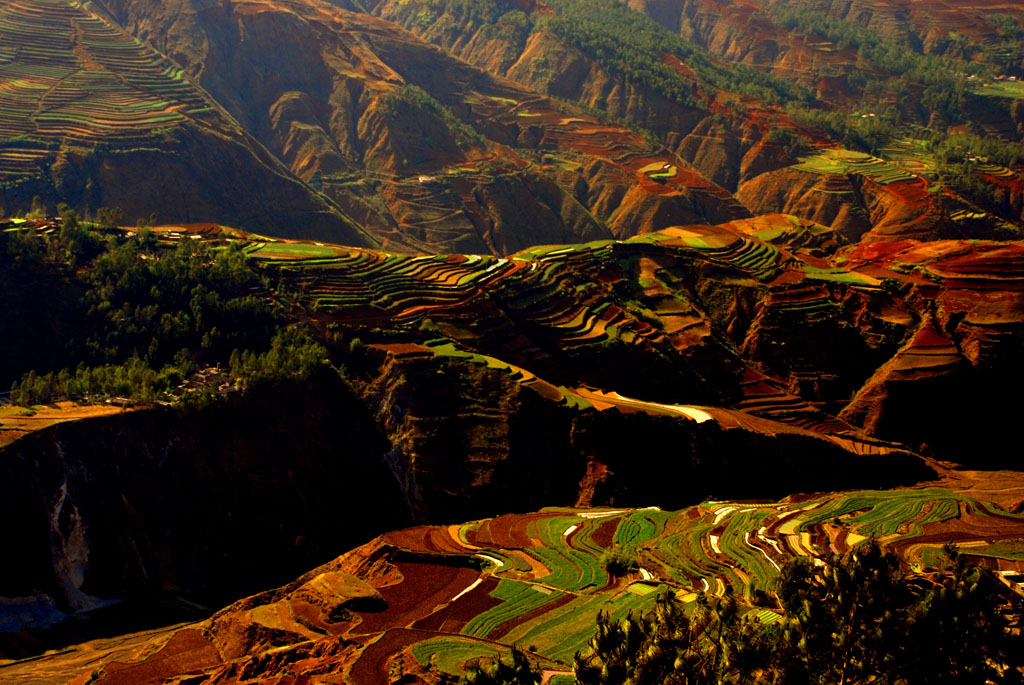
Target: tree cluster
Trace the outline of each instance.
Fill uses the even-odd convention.
[[[716,88],[774,103],[806,98],[808,93],[793,84],[746,65],[724,66],[707,52],[670,31],[645,15],[616,0],[552,0],[546,4],[555,12],[536,21],[535,30],[549,30],[575,46],[613,74],[650,89],[668,99],[686,105],[694,105],[696,83],[682,77],[674,67],[666,63],[665,55],[675,55],[697,73],[699,79]]]
[[[282,320],[272,299],[272,286],[247,264],[245,253],[234,242],[216,249],[201,241],[183,239],[175,246],[162,245],[143,227],[134,237],[119,230],[106,231],[81,221],[73,211],[62,205],[60,230],[47,235],[29,230],[0,232],[0,283],[7,296],[0,303],[0,313],[12,332],[1,370],[9,383],[13,380],[12,398],[22,404],[37,404],[59,399],[96,399],[113,396],[149,401],[159,399],[189,376],[195,361],[205,360],[213,365],[230,360],[234,377],[244,385],[274,376],[289,377],[306,375],[327,357],[325,349],[297,331],[278,331]]]
[[[849,70],[845,75],[851,86],[862,94],[875,94],[875,99],[881,101],[891,95],[902,96],[908,93],[909,85],[916,84],[924,90],[912,99],[921,105],[926,113],[939,113],[950,121],[963,120],[964,95],[969,91],[968,74],[987,79],[994,75],[991,67],[965,62],[941,55],[927,55],[916,52],[904,42],[861,27],[855,24],[806,7],[778,4],[773,7],[770,13],[774,22],[784,29],[822,37],[833,43],[838,50],[857,49],[858,68]]]
[[[604,614],[599,615],[595,634],[586,655],[577,654],[574,670],[578,682],[584,685],[636,685],[659,682],[668,685],[714,685],[748,683],[809,684],[1020,683],[1024,656],[1021,637],[1010,630],[1005,614],[1007,599],[992,572],[971,565],[953,550],[949,550],[952,562],[945,574],[913,583],[901,573],[897,558],[870,544],[844,558],[835,558],[819,566],[802,559],[785,566],[776,590],[785,615],[781,623],[765,626],[748,617],[741,617],[731,596],[714,600],[700,595],[695,609],[687,613],[671,594],[662,594],[649,614],[612,621]]]

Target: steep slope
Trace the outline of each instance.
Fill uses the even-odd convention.
[[[629,6],[661,23],[646,21],[613,2],[582,4],[574,0],[558,0],[545,4],[497,2],[476,9],[456,0],[397,2],[369,2],[367,10],[400,24],[453,54],[539,91],[604,111],[648,130],[709,178],[732,191],[753,213],[786,212],[832,225],[853,240],[873,227],[872,240],[896,236],[926,239],[1014,237],[1021,223],[1021,170],[1016,163],[989,169],[967,166],[956,179],[944,165],[972,160],[970,144],[954,159],[924,161],[928,171],[912,170],[922,188],[944,189],[937,195],[878,186],[872,173],[851,180],[858,190],[851,194],[835,193],[829,188],[807,188],[814,180],[795,178],[790,166],[829,152],[839,141],[882,158],[880,162],[899,166],[943,136],[953,122],[969,122],[963,130],[1013,141],[1022,118],[1014,84],[997,75],[998,50],[1015,50],[1011,29],[999,28],[992,18],[979,22],[1003,41],[990,50],[974,35],[972,53],[919,54],[920,45],[906,36],[940,20],[930,15],[921,27],[907,22],[882,34],[861,27],[855,11],[833,17],[822,8],[808,6],[803,13],[780,3],[637,2]],[[957,215],[992,213],[991,219],[969,227],[956,221]],[[980,77],[957,71],[975,68],[960,58],[980,59]],[[944,9],[938,12],[949,27],[957,20]]]
[[[392,250],[508,254],[529,245],[634,235],[683,221],[721,221],[747,214],[723,189],[688,168],[685,163],[622,126],[600,122],[572,107],[558,105],[521,86],[493,76],[448,55],[393,24],[316,0],[277,2],[230,2],[211,8],[187,2],[172,7],[122,0],[106,3],[114,15],[134,32],[174,55],[197,81],[298,175],[333,198]],[[641,171],[655,161],[681,170],[665,183],[651,182]]]
[[[734,90],[745,80],[770,98],[796,96],[783,81],[761,80],[756,72],[727,75],[729,68],[711,61],[703,54],[692,55],[686,60],[666,52],[663,67],[674,75],[658,83],[635,79],[636,72],[627,73],[620,64],[636,57],[629,52],[636,46],[607,45],[603,51],[613,62],[602,61],[580,47],[566,31],[543,23],[548,12],[558,16],[566,9],[557,4],[502,1],[476,11],[459,2],[395,2],[376,0],[365,4],[369,12],[397,23],[463,59],[551,96],[580,103],[647,129],[713,181],[731,190],[746,176],[745,166],[777,166],[783,156],[777,149],[756,146],[770,126],[786,118],[777,110],[763,108],[763,100],[740,96]],[[650,69],[650,65],[633,65],[635,69]],[[699,75],[689,63],[699,65]]]
[[[20,613],[6,604],[2,613],[8,631],[12,620],[39,629],[64,618],[54,609],[70,614],[104,607],[124,598],[147,598],[159,593],[216,604],[264,587],[333,556],[334,550],[410,522],[394,480],[380,457],[389,447],[365,410],[331,371],[306,382],[265,387],[227,404],[202,411],[184,412],[155,408],[62,424],[30,434],[5,447],[2,520],[22,522],[7,537],[7,552],[21,560],[0,572],[4,597],[35,597]],[[364,506],[381,507],[375,523],[352,527],[335,525]],[[276,399],[288,396],[290,409],[277,408]]]
[[[82,210],[121,206],[129,222],[155,214],[165,220],[195,221],[219,218],[255,230],[272,230],[284,234],[371,246],[372,242],[334,206],[295,178],[167,58],[123,32],[92,4],[60,0],[17,0],[0,9],[0,211],[25,210],[37,195],[51,211],[62,200]]]

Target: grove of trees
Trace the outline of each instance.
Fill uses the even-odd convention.
[[[948,565],[941,573],[905,575],[896,556],[870,543],[846,555],[817,563],[802,557],[784,566],[775,590],[783,613],[782,621],[766,625],[758,622],[753,611],[743,615],[731,594],[718,598],[700,594],[693,608],[685,608],[669,590],[659,595],[651,612],[612,620],[605,612],[597,615],[595,633],[584,653],[576,653],[573,676],[580,685],[735,685],[758,683],[775,685],[950,684],[1016,684],[1024,682],[1024,639],[1010,621],[1021,616],[1022,604],[989,570],[972,564],[951,546],[946,546]],[[465,682],[490,684],[535,682],[523,674],[531,668],[527,656],[516,650],[513,663],[471,675]]]

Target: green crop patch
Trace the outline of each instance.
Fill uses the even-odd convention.
[[[458,676],[463,675],[468,662],[478,659],[492,659],[506,656],[510,650],[501,646],[490,643],[486,643],[446,636],[426,640],[415,644],[412,648],[413,657],[424,667],[435,666],[442,672]]]
[[[1013,81],[1003,80],[984,84],[973,91],[976,93],[984,96],[1015,99],[1024,99],[1024,81],[1017,80]]]
[[[883,186],[900,181],[916,179],[914,175],[895,164],[869,154],[842,149],[824,149],[802,158],[800,162],[792,167],[796,170],[832,176],[851,174],[859,174]]]
[[[496,599],[502,600],[500,604],[478,615],[468,622],[461,632],[466,635],[483,638],[487,637],[500,626],[522,615],[553,603],[560,599],[564,594],[541,585],[531,583],[502,579],[497,588],[489,594]]]

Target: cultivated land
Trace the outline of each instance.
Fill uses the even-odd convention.
[[[997,575],[1008,598],[1024,598],[1024,482],[1017,448],[1024,368],[1024,13],[1001,1],[824,3],[807,0],[175,0],[9,0],[0,7],[0,318],[14,326],[2,372],[19,384],[0,398],[0,516],[9,563],[0,567],[0,681],[45,683],[454,682],[476,661],[525,647],[549,685],[567,684],[574,654],[588,645],[599,610],[616,619],[646,611],[667,591],[692,610],[702,597],[735,597],[743,613],[769,625],[783,618],[774,583],[790,559],[826,560],[877,540],[920,588],[939,577],[948,543]],[[607,553],[636,562],[636,571],[610,575]]]
[[[841,554],[873,537],[897,553],[912,572],[928,574],[942,564],[941,547],[948,542],[1000,573],[1014,592],[1024,550],[1019,474],[958,471],[915,450],[984,467],[1015,465],[998,447],[1012,428],[1005,406],[979,394],[1017,378],[1023,245],[996,241],[877,241],[845,246],[833,230],[794,216],[775,214],[716,225],[681,225],[629,239],[534,247],[506,258],[483,255],[408,255],[308,241],[289,241],[210,224],[156,226],[156,260],[183,242],[239,252],[270,288],[263,297],[284,300],[292,318],[308,322],[353,371],[351,395],[368,404],[392,439],[390,455],[406,468],[399,501],[419,518],[511,510],[527,495],[577,505],[444,527],[421,527],[388,533],[280,590],[246,599],[199,624],[113,639],[4,668],[9,677],[99,677],[101,682],[134,682],[191,673],[217,683],[257,668],[262,675],[334,670],[359,683],[403,673],[430,683],[439,670],[457,675],[469,659],[532,644],[544,670],[563,673],[590,636],[598,609],[619,616],[649,608],[661,588],[692,604],[697,593],[732,594],[766,623],[779,619],[772,583],[789,557]],[[107,468],[58,432],[86,430],[94,419],[116,435],[162,415],[156,410],[63,406],[5,409],[1,421],[14,440],[4,450],[21,449],[13,463],[44,458],[79,503],[89,488],[107,488]],[[120,555],[92,523],[118,514],[80,513],[93,541],[88,563],[99,569]],[[607,549],[635,556],[641,570],[625,578],[611,578],[600,560]],[[101,604],[104,596],[65,572],[64,561],[53,570],[79,598]],[[54,620],[40,600],[25,610],[39,626]],[[167,447],[154,442],[150,463],[163,469]],[[646,501],[679,502],[677,512],[642,507]],[[511,487],[502,473],[511,467],[526,475]],[[456,386],[470,400],[432,395]],[[514,426],[528,412],[528,434]],[[543,442],[564,445],[548,455]]]
[[[586,648],[599,609],[617,617],[651,608],[656,592],[668,590],[689,606],[701,591],[717,597],[730,592],[763,624],[779,620],[780,610],[768,590],[785,561],[797,557],[823,558],[843,553],[872,537],[924,578],[943,566],[942,545],[953,540],[969,559],[996,570],[1011,591],[1024,595],[1024,514],[1010,513],[1024,501],[1024,483],[1019,474],[1001,474],[998,492],[978,496],[986,481],[959,474],[911,489],[802,495],[781,501],[709,501],[676,512],[657,509],[553,508],[530,514],[512,514],[459,525],[416,527],[387,534],[315,570],[283,588],[236,603],[204,622],[92,643],[4,669],[6,677],[38,676],[41,682],[85,681],[82,672],[89,669],[91,682],[114,683],[169,679],[192,673],[195,682],[230,682],[257,667],[264,678],[312,675],[327,670],[350,682],[382,682],[405,675],[409,682],[435,682],[441,673],[460,675],[473,659],[507,653],[513,643],[531,648],[532,658],[548,674],[569,672],[573,654]],[[606,549],[623,551],[637,559],[639,571],[611,578],[599,560]]]

